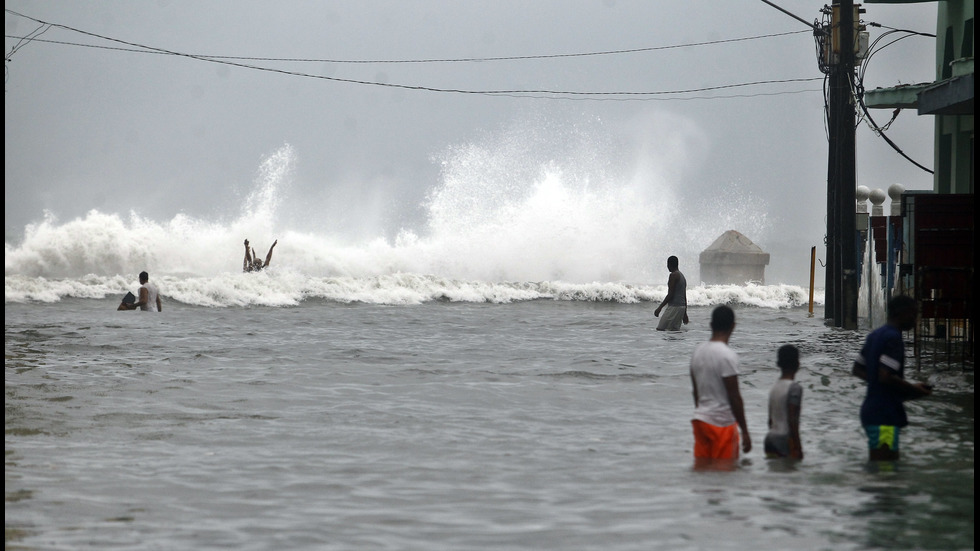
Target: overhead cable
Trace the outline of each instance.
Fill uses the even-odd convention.
[[[229,56],[203,54],[188,54],[198,57],[220,60],[292,62],[307,63],[368,64],[418,64],[441,63],[477,63],[507,61],[517,61],[614,55],[657,51],[722,44],[799,34],[808,31],[792,31],[779,33],[713,41],[663,46],[578,53],[511,56],[455,58],[408,59],[369,59],[365,60],[320,58],[289,58],[267,57]],[[166,55],[166,52],[148,50],[142,46],[138,48],[122,48],[35,38],[32,41],[88,48],[147,53]],[[25,39],[30,37],[5,35],[6,38],[17,39]]]
[[[902,108],[895,109],[889,122],[884,125],[879,125],[874,119],[864,100],[865,89],[864,82],[867,69],[873,56],[882,50],[906,38],[913,36],[935,36],[919,32],[896,29],[891,29],[881,34],[869,45],[868,52],[861,67],[857,72],[857,82],[852,82],[851,92],[856,102],[861,107],[857,124],[863,121],[869,126],[874,134],[884,140],[894,151],[914,165],[927,173],[934,174],[933,170],[914,160],[907,154],[893,141],[884,133],[895,121]],[[878,46],[878,44],[888,36],[896,33],[906,33],[885,44]],[[872,26],[884,27],[877,23]]]
[[[786,32],[672,45],[573,53],[543,54],[512,56],[412,59],[365,59],[295,58],[228,56],[205,54],[186,54],[190,56],[219,60],[297,62],[351,64],[411,64],[515,61],[617,55],[726,44],[799,34],[807,31],[790,31]],[[63,25],[44,22],[6,8],[6,12],[43,24],[57,27],[102,39],[118,42],[137,47],[139,49],[113,48],[102,46],[58,41],[46,39],[38,39],[36,41],[83,47],[113,49],[127,51],[145,51],[149,49],[151,53],[164,54],[168,52],[91,33],[75,28]],[[8,35],[7,38],[25,38]]]
[[[140,52],[170,55],[248,69],[336,82],[432,92],[513,97],[524,97],[542,99],[565,99],[569,96],[584,98],[597,98],[624,97],[638,99],[651,98],[655,96],[686,94],[769,84],[778,84],[819,80],[823,77],[784,79],[756,81],[680,90],[635,92],[628,91],[595,92],[540,89],[525,89],[476,90],[378,82],[326,76],[252,65],[232,60],[248,58],[223,58],[179,52],[118,39],[59,24],[41,21],[12,11],[6,11],[39,23],[135,48]]]
[[[761,0],[762,2],[793,18],[807,26],[816,34],[825,35],[827,32],[814,23],[807,22],[807,21],[783,8],[768,0]]]

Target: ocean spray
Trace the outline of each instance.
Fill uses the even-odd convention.
[[[395,238],[352,239],[343,235],[297,229],[282,199],[293,182],[299,155],[287,144],[262,161],[253,187],[232,217],[201,219],[179,214],[161,223],[138,214],[91,212],[67,223],[46,212],[43,221],[27,226],[22,244],[5,243],[5,271],[8,281],[7,300],[41,296],[41,292],[10,290],[12,278],[95,278],[111,287],[145,269],[190,303],[204,305],[293,304],[309,296],[390,303],[415,302],[444,296],[454,300],[521,300],[543,296],[604,297],[627,302],[652,299],[648,292],[628,286],[659,284],[666,280],[665,258],[672,253],[680,257],[691,286],[697,285],[697,254],[726,229],[738,228],[757,237],[768,231],[767,205],[730,185],[706,197],[685,197],[684,168],[670,159],[684,151],[683,143],[697,144],[697,131],[681,120],[659,117],[644,122],[640,135],[619,135],[596,120],[567,125],[538,120],[522,123],[446,149],[434,158],[441,168],[440,180],[430,189],[423,207],[425,219],[420,225],[389,231]],[[278,239],[271,270],[258,278],[240,274],[244,238],[249,238],[260,257]],[[409,294],[370,291],[388,285],[416,288]],[[61,296],[84,294],[71,289]]]

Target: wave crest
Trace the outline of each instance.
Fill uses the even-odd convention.
[[[292,270],[271,270],[254,274],[227,273],[214,277],[193,277],[163,276],[153,279],[166,299],[200,307],[291,306],[315,300],[343,303],[360,303],[386,305],[411,305],[438,301],[501,304],[534,300],[553,300],[631,304],[647,302],[659,303],[666,296],[666,287],[603,282],[581,284],[558,281],[530,282],[494,282],[455,279],[428,275],[400,273],[368,277],[322,277],[302,275]],[[136,288],[137,284],[120,276],[103,276],[91,275],[77,279],[52,280],[18,275],[5,277],[5,302],[35,302],[54,303],[66,298],[112,299]],[[709,306],[719,304],[778,309],[804,306],[808,299],[807,289],[792,285],[713,285],[688,288],[689,306]],[[815,299],[822,304],[822,291]]]

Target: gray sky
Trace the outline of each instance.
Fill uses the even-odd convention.
[[[762,243],[774,251],[809,251],[810,245],[821,245],[824,232],[827,150],[820,80],[727,89],[633,101],[554,100],[408,90],[273,73],[173,56],[34,42],[19,48],[5,64],[5,242],[17,242],[26,224],[39,220],[47,209],[65,221],[94,209],[125,214],[131,210],[161,221],[179,214],[212,219],[234,216],[254,183],[261,160],[288,143],[298,159],[284,207],[297,227],[366,238],[424,224],[423,202],[442,179],[440,160],[453,148],[472,143],[503,142],[516,133],[524,136],[528,157],[582,163],[572,142],[595,141],[603,158],[589,162],[614,168],[646,162],[663,164],[677,197],[664,208],[691,209],[722,192],[765,203],[771,229]],[[544,55],[670,46],[806,30],[801,23],[759,1],[562,1],[268,2],[231,0],[131,2],[9,1],[6,8],[31,17],[124,41],[182,53],[218,56],[352,60],[386,60]],[[807,32],[765,39],[614,55],[468,63],[363,63],[234,61],[323,77],[464,90],[663,91],[695,89],[748,82],[819,77],[812,35]],[[866,88],[934,80],[935,39],[911,36],[877,53],[867,67]],[[908,163],[863,125],[858,130],[858,184],[880,189],[898,181],[910,189],[931,189],[931,176]],[[888,135],[918,162],[932,168],[934,118],[903,111]],[[892,27],[935,33],[935,3],[868,6],[864,19]],[[114,47],[124,45],[53,27],[40,39]],[[37,23],[6,12],[6,54]],[[819,18],[822,2],[785,1],[779,4],[809,21]],[[887,122],[890,112],[878,112],[875,119]]]

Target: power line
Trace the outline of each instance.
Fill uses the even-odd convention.
[[[823,77],[755,81],[681,90],[635,92],[629,91],[596,92],[540,89],[526,89],[476,90],[378,82],[327,76],[252,65],[233,60],[248,60],[253,58],[215,57],[179,52],[118,39],[59,24],[42,21],[7,9],[6,12],[52,27],[56,27],[103,40],[125,45],[129,51],[184,57],[201,61],[238,67],[248,69],[335,82],[431,92],[530,98],[537,99],[570,99],[565,96],[571,96],[577,99],[607,99],[618,96],[622,99],[651,99],[656,96],[687,94],[761,85],[813,81]]]
[[[723,44],[800,34],[808,31],[790,31],[786,32],[701,42],[662,46],[561,54],[547,54],[512,56],[454,58],[406,59],[370,59],[366,60],[321,58],[289,58],[230,56],[203,54],[186,54],[196,57],[218,60],[319,63],[354,64],[408,64],[494,62],[586,57],[615,55],[648,52]],[[46,39],[34,39],[35,41],[56,44],[98,49],[149,53],[167,55],[163,52],[141,45],[137,48],[121,48]],[[85,32],[73,28],[57,25],[62,28],[76,32]],[[6,35],[6,38],[23,39],[28,37]],[[116,41],[111,38],[97,35],[91,35],[102,39]]]
[[[896,29],[876,23],[868,23],[868,25],[890,29],[881,34],[870,44],[862,66],[857,72],[857,82],[852,85],[851,92],[861,110],[859,123],[863,120],[871,129],[874,135],[879,137],[901,156],[914,165],[927,173],[934,174],[933,170],[914,160],[907,154],[893,141],[884,133],[895,121],[902,108],[895,109],[889,122],[884,125],[879,125],[874,119],[864,100],[865,85],[864,84],[866,71],[870,65],[870,60],[880,51],[904,39],[915,36],[936,37],[932,34],[902,29]],[[902,33],[902,35],[880,46],[878,44],[886,38],[897,33]]]
[[[856,70],[856,84],[852,79],[848,79],[848,84],[854,103],[860,107],[861,111],[857,113],[856,128],[862,121],[868,125],[876,136],[882,139],[901,156],[919,168],[930,173],[934,171],[913,160],[892,140],[885,133],[898,116],[900,109],[895,110],[890,121],[883,126],[878,125],[872,116],[864,101],[864,83],[865,73],[873,56],[881,50],[894,44],[899,41],[912,36],[936,37],[932,34],[921,32],[894,28],[868,21],[867,25],[889,29],[871,42],[860,68]],[[825,79],[824,89],[825,132],[830,142],[830,107],[828,83]],[[878,43],[894,33],[906,33],[879,47]],[[822,59],[824,54],[821,38],[817,37],[817,52],[818,60]],[[824,20],[822,24],[822,28],[830,28],[828,11],[824,8]],[[829,76],[830,67],[818,63],[822,71]],[[767,0],[761,0],[771,5]]]
[[[495,96],[520,98],[577,101],[597,101],[601,102],[610,101],[626,102],[631,101],[681,101],[714,100],[749,98],[800,94],[805,93],[821,92],[821,89],[803,89],[790,91],[774,92],[765,92],[753,94],[737,94],[710,96],[672,97],[668,98],[656,97],[585,97],[551,96],[519,94],[504,93],[494,94]]]
[[[887,29],[891,31],[904,32],[908,33],[922,36],[927,37],[936,38],[935,34],[905,29],[899,29],[878,23],[874,22],[867,22],[866,24],[870,26],[879,27]]]
[[[21,48],[30,42],[35,41],[46,41],[46,40],[36,38],[51,28],[50,25],[41,24],[37,28],[26,35],[21,37],[7,35],[6,38],[11,38],[18,39],[18,41],[5,56],[5,60],[9,60],[12,55]]]
[[[760,0],[764,3],[802,23],[808,27],[816,34],[824,35],[828,33],[823,29],[819,27],[814,23],[809,22],[783,8],[768,0]]]
[[[37,39],[37,37],[48,31],[52,26],[41,24],[26,36],[22,37],[11,37],[14,38],[19,38],[18,42],[13,45],[10,50],[5,56],[5,63],[9,61],[18,50],[27,44]],[[5,84],[9,76],[9,72],[7,67],[5,64]]]

